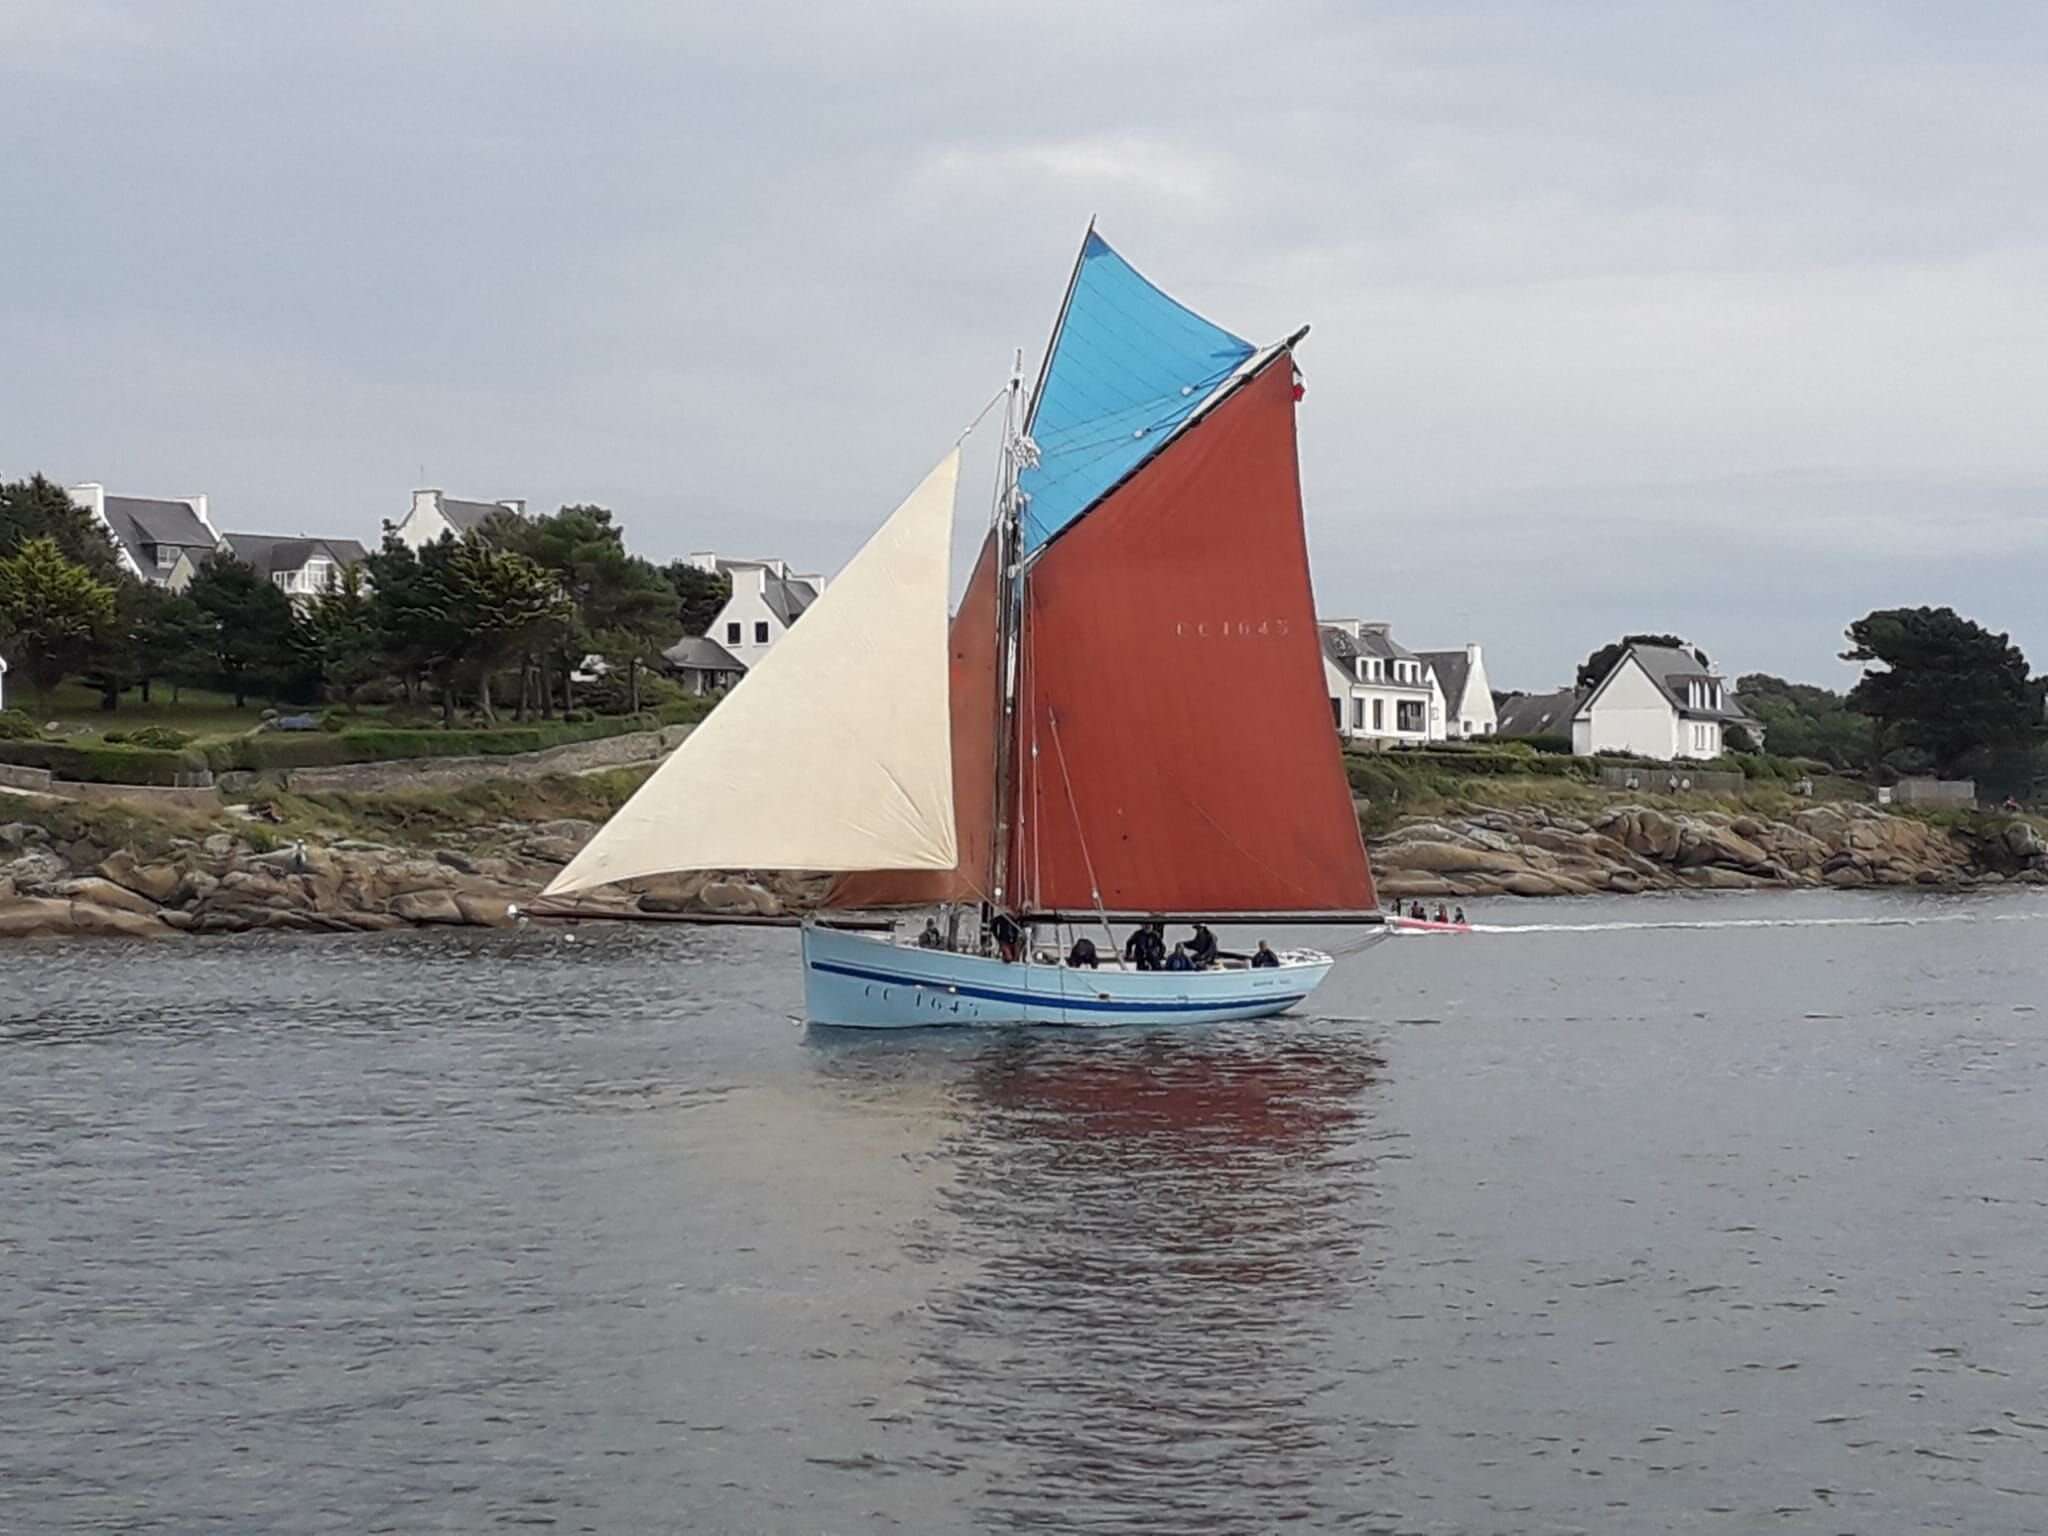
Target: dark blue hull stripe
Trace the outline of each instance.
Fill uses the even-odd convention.
[[[1303,1000],[1307,993],[1205,1001],[1169,1002],[1134,1001],[1025,992],[967,984],[919,980],[901,975],[818,960],[809,962],[813,969],[869,981],[991,1001],[1095,1012],[1144,1014],[1270,1006],[1281,1009]]]

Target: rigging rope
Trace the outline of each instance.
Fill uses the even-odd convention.
[[[982,422],[993,408],[1010,393],[1011,386],[1006,383],[959,433],[954,440],[954,447],[959,446]]]
[[[1057,722],[1056,712],[1048,709],[1047,716],[1059,761],[1068,800],[1076,831],[1076,839],[1082,853],[1094,903],[1112,952],[1117,951],[1113,931],[1109,923],[1079,815]]]

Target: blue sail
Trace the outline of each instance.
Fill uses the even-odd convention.
[[[1204,319],[1156,288],[1091,230],[1086,240],[1064,314],[1043,374],[1030,425],[1040,462],[1021,473],[1023,548],[1030,553],[1088,510],[1103,494],[1157,450],[1183,421],[1229,381],[1232,374],[1255,350],[1251,344]]]

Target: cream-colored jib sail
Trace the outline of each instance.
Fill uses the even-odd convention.
[[[949,868],[957,862],[950,740],[947,602],[951,524],[959,457],[955,449],[927,476],[785,635],[550,884],[544,895],[561,895],[652,874],[709,869],[843,870]]]

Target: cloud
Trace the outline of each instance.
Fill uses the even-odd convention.
[[[223,0],[16,2],[0,15],[0,196],[34,233],[0,246],[0,472],[209,493],[230,519],[368,535],[422,475],[459,493],[607,501],[655,554],[727,545],[826,566],[847,555],[999,384],[1019,346],[1035,361],[1089,216],[1150,276],[1239,334],[1271,339],[1310,321],[1301,440],[1319,592],[1432,645],[1482,640],[1501,679],[1546,682],[1620,627],[1679,628],[1744,666],[1827,675],[1842,622],[1878,601],[1952,601],[2048,657],[2039,597],[2048,453],[2036,406],[2048,387],[2048,198],[2042,197],[2048,12],[2014,3],[1932,13],[1821,3],[1760,26],[1725,7],[1293,5],[1047,3],[1028,17],[940,4],[731,8],[543,3],[278,7]]]

